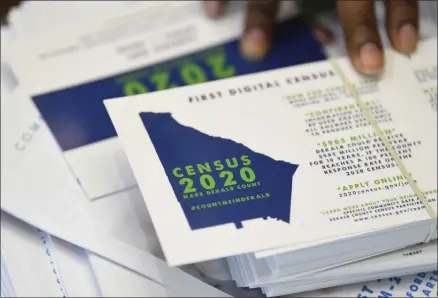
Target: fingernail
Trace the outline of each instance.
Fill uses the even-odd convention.
[[[403,52],[408,53],[415,51],[418,39],[418,36],[416,28],[411,24],[405,24],[400,28],[398,33],[399,43],[399,50]]]
[[[217,17],[221,15],[222,11],[222,6],[220,2],[221,1],[204,1],[205,8],[208,15],[208,16],[213,17]]]
[[[362,72],[366,74],[370,74],[370,75],[379,73],[382,69],[383,63],[383,54],[376,44],[372,43],[366,43],[361,47],[360,52],[360,59],[362,66]]]
[[[246,58],[253,60],[259,60],[263,58],[267,53],[269,49],[269,43],[266,35],[261,29],[257,28],[253,28],[248,31],[244,36],[241,42],[241,50]]]

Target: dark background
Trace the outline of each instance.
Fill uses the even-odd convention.
[[[302,11],[307,17],[311,17],[313,13],[321,11],[333,10],[335,9],[336,1],[334,0],[298,0],[298,2],[301,7]],[[20,2],[20,0],[0,0],[0,4],[1,22],[3,23],[5,22],[5,18],[8,12],[12,7],[17,6]]]
[[[298,0],[300,6],[305,13],[309,14],[324,10],[334,10],[336,1],[332,0]],[[8,11],[14,6],[17,6],[20,2],[20,0],[0,0],[0,6],[1,20],[3,24]]]
[[[0,6],[1,22],[3,23],[7,14],[7,13],[13,6],[17,6],[19,4],[20,0],[1,0],[0,2]]]

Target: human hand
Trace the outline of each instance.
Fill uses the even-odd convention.
[[[344,1],[340,0],[335,2],[339,19],[344,32],[349,58],[356,70],[364,74],[373,75],[380,73],[384,66],[384,57],[381,40],[377,26],[373,0]],[[243,36],[241,42],[241,51],[247,58],[256,60],[261,59],[267,54],[272,44],[272,38],[276,15],[280,0],[249,0]],[[386,28],[392,47],[399,52],[407,54],[415,51],[418,39],[418,5],[416,0],[386,0]],[[204,1],[205,10],[209,16],[214,18],[219,17],[223,14],[226,1],[222,0],[215,1]],[[313,31],[315,38],[324,44],[328,44],[333,40],[329,31],[321,27],[314,27]],[[303,4],[311,0],[302,0]]]

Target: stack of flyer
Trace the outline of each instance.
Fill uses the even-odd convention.
[[[386,51],[388,69],[378,78],[362,77],[356,73],[346,58],[307,64],[162,92],[107,100],[105,104],[124,147],[155,227],[169,265],[181,265],[228,257],[233,278],[242,286],[259,287],[270,297],[357,281],[367,275],[379,277],[387,275],[386,270],[408,272],[414,264],[394,262],[392,254],[381,254],[436,239],[437,159],[437,39],[433,38],[421,43],[417,52],[408,58],[390,50]],[[436,267],[436,258],[431,257],[428,270]],[[360,259],[359,264],[349,264]]]
[[[376,297],[382,295],[436,296],[436,180],[436,18],[428,16],[421,20],[422,43],[417,54],[407,58],[388,51],[388,72],[380,79],[361,78],[351,69],[346,59],[326,61],[331,57],[345,55],[345,46],[340,42],[326,48],[317,43],[305,21],[299,18],[293,1],[283,1],[272,52],[261,62],[246,61],[238,52],[245,10],[245,2],[231,2],[223,18],[211,20],[204,15],[201,3],[195,1],[31,2],[14,9],[8,19],[10,26],[2,29],[1,85],[2,97],[1,169],[2,297],[24,296],[151,297],[254,297],[296,295],[319,296],[339,295]],[[340,79],[338,66],[352,81],[407,170],[399,166],[358,104],[348,83]],[[338,24],[325,14],[322,18],[342,42]],[[379,20],[385,15],[379,2],[377,8]],[[426,2],[421,11],[431,12]],[[302,292],[330,288],[317,292]]]

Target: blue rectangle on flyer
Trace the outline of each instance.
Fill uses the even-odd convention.
[[[316,42],[309,29],[302,20],[298,18],[281,23],[276,29],[274,46],[266,58],[257,62],[245,60],[239,53],[239,39],[209,48],[195,53],[127,72],[48,93],[34,96],[33,100],[57,141],[63,151],[67,151],[118,136],[103,104],[104,99],[114,98],[129,95],[156,91],[181,86],[216,80],[229,77],[254,73],[289,66],[317,61],[325,59],[321,45]]]

